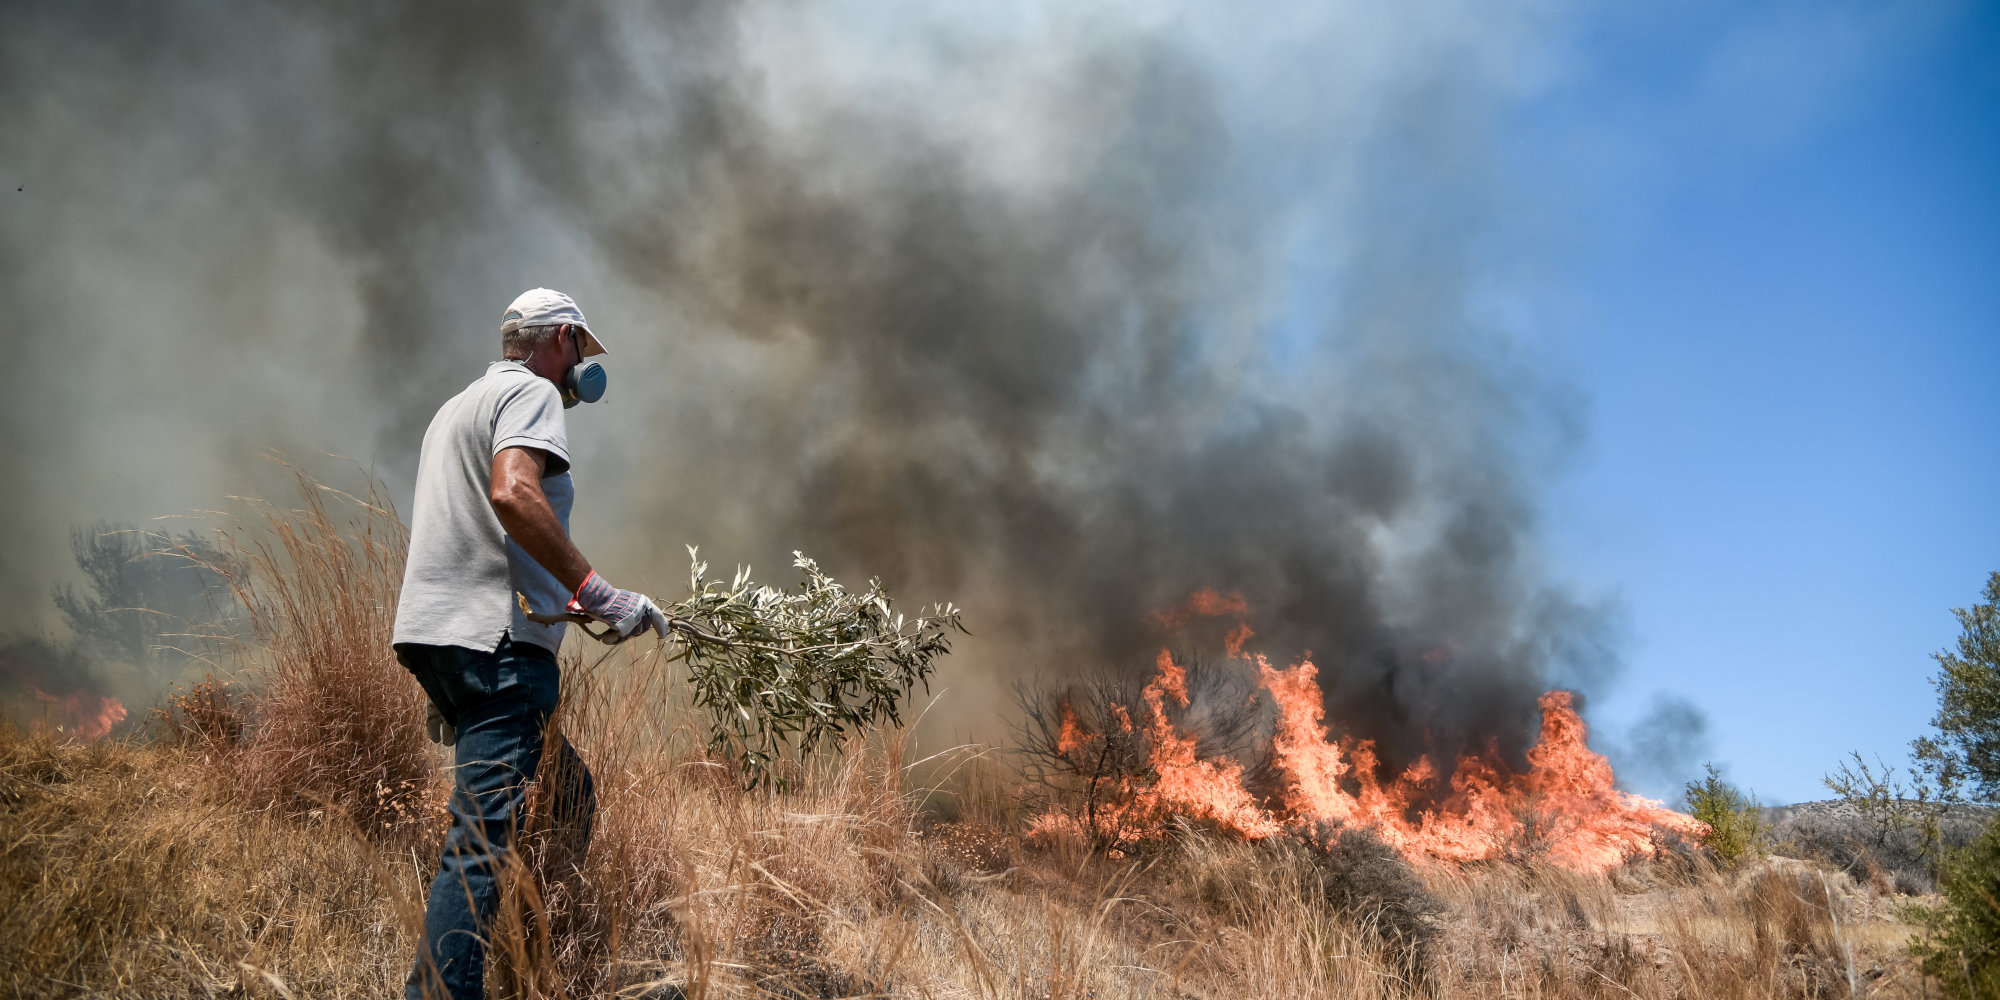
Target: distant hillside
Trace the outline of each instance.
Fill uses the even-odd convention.
[[[1771,824],[1770,842],[1776,853],[1813,860],[1860,876],[1881,877],[1898,892],[1923,893],[1934,891],[1934,852],[1918,828],[1886,829],[1870,820],[1852,803],[1845,800],[1823,800],[1764,808],[1764,819]],[[2000,806],[1988,804],[1954,804],[1946,807],[1940,831],[1947,847],[1962,847],[1976,837],[2000,812]]]
[[[1763,808],[1764,819],[1775,826],[1794,823],[1812,823],[1834,825],[1863,824],[1864,820],[1858,808],[1848,800],[1834,799]],[[1955,830],[1963,829],[1975,834],[2000,813],[2000,805],[1988,804],[1959,803],[1948,806],[1945,821],[1948,840]]]

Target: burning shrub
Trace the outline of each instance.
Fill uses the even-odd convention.
[[[1076,836],[1112,850],[1163,836],[1174,817],[1205,822],[1255,840],[1322,823],[1371,828],[1407,857],[1467,861],[1497,857],[1554,863],[1578,871],[1607,871],[1633,853],[1652,853],[1662,827],[1690,836],[1707,828],[1690,817],[1619,789],[1608,760],[1588,747],[1587,729],[1568,690],[1543,694],[1541,736],[1527,751],[1525,772],[1501,757],[1497,744],[1449,762],[1445,771],[1425,754],[1396,772],[1385,768],[1372,740],[1333,736],[1326,723],[1325,694],[1309,658],[1283,670],[1241,648],[1248,629],[1238,628],[1226,640],[1234,661],[1251,669],[1276,710],[1266,735],[1255,697],[1197,695],[1196,674],[1165,649],[1135,702],[1117,687],[1026,697],[1022,741],[1031,773],[1055,790],[1053,806],[1029,829],[1032,837]],[[1197,727],[1218,709],[1226,720],[1241,711],[1245,721],[1232,731],[1269,739],[1255,756],[1203,736]],[[1264,762],[1255,772],[1245,767],[1245,758]]]
[[[1016,697],[1024,718],[1016,734],[1025,775],[1048,791],[1051,809],[1035,826],[1045,834],[1060,827],[1084,834],[1095,847],[1126,845],[1163,830],[1163,806],[1151,793],[1163,740],[1182,740],[1188,765],[1240,768],[1232,762],[1250,756],[1263,718],[1255,688],[1242,673],[1217,669],[1197,657],[1163,655],[1162,660],[1180,672],[1181,697],[1171,707],[1157,677],[1144,682],[1131,675],[1101,675],[1062,687],[1036,688],[1017,684]]]
[[[98,740],[127,718],[127,708],[116,698],[98,692],[89,681],[91,666],[80,647],[72,643],[59,643],[42,636],[12,638],[0,646],[0,702],[11,706],[22,724],[31,730],[65,739]]]

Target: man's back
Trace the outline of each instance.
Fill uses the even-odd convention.
[[[573,494],[563,406],[599,400],[607,383],[601,364],[589,359],[606,351],[569,295],[538,287],[520,294],[501,315],[501,361],[440,408],[424,435],[412,510],[410,547],[392,642],[395,654],[428,696],[431,738],[453,748],[451,822],[425,903],[423,939],[405,985],[404,1000],[477,1000],[484,995],[485,948],[501,893],[501,874],[547,750],[554,780],[543,783],[556,829],[569,831],[574,859],[582,859],[594,811],[594,785],[584,760],[549,724],[560,702],[561,666],[556,655],[564,629],[529,623],[513,596],[519,590],[537,610],[571,609],[630,639],[648,630],[664,638],[669,627],[665,616],[646,595],[610,586],[575,546],[567,530]]]
[[[503,634],[553,651],[560,645],[564,627],[534,624],[523,616],[513,595],[518,589],[540,610],[559,608],[570,598],[569,590],[509,539],[489,500],[494,456],[505,447],[529,447],[547,454],[547,472],[540,485],[566,531],[573,497],[562,400],[554,386],[518,362],[501,361],[438,410],[423,439],[412,515],[410,548],[392,642],[495,650]]]

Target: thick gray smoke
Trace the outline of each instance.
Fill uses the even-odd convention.
[[[1524,249],[1489,131],[1538,72],[1538,6],[1431,14],[1317,6],[1242,24],[1149,7],[993,10],[947,25],[913,9],[695,4],[365,3],[16,5],[0,47],[5,193],[0,252],[15,387],[2,406],[21,458],[0,519],[0,588],[32,607],[60,572],[72,523],[184,511],[245,487],[264,449],[352,455],[405,496],[422,425],[496,350],[498,311],[519,289],[544,283],[575,293],[613,350],[608,402],[573,412],[580,542],[615,581],[675,593],[687,542],[780,579],[790,548],[818,555],[837,575],[880,575],[908,601],[957,600],[975,632],[944,678],[973,732],[1014,677],[1093,664],[1147,665],[1162,639],[1155,613],[1203,586],[1244,595],[1262,648],[1281,661],[1311,650],[1338,722],[1404,756],[1422,739],[1519,747],[1532,732],[1535,694],[1612,668],[1600,614],[1550,584],[1536,554],[1536,498],[1576,435],[1570,404],[1498,323]]]

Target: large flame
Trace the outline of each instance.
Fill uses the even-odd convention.
[[[1567,690],[1541,696],[1542,727],[1524,773],[1508,768],[1495,747],[1456,760],[1447,789],[1435,789],[1438,770],[1427,755],[1386,781],[1372,743],[1329,734],[1315,665],[1308,658],[1287,669],[1274,668],[1261,656],[1241,652],[1250,631],[1239,623],[1225,641],[1231,656],[1249,661],[1277,710],[1269,755],[1283,786],[1274,799],[1261,801],[1244,786],[1242,764],[1198,756],[1196,738],[1177,731],[1167,705],[1189,706],[1185,669],[1163,650],[1154,676],[1141,693],[1151,773],[1136,781],[1127,775],[1091,788],[1091,806],[1083,817],[1052,813],[1036,821],[1032,834],[1089,834],[1115,845],[1159,835],[1172,815],[1206,819],[1249,839],[1335,824],[1370,827],[1413,860],[1469,861],[1508,855],[1536,856],[1577,871],[1602,871],[1633,855],[1652,853],[1661,829],[1695,837],[1705,830],[1694,818],[1618,789],[1608,760],[1587,747],[1587,731]],[[1160,620],[1173,625],[1193,615],[1242,614],[1241,598],[1223,599],[1205,590]],[[1107,734],[1087,731],[1071,707],[1064,704],[1056,744],[1060,754],[1101,745]],[[1110,707],[1124,737],[1134,728],[1122,706]]]
[[[1204,759],[1198,755],[1198,739],[1178,733],[1167,712],[1168,699],[1184,708],[1189,704],[1184,671],[1164,650],[1157,660],[1158,672],[1140,694],[1148,717],[1143,731],[1150,749],[1150,776],[1143,784],[1119,775],[1087,789],[1083,816],[1047,813],[1030,826],[1030,836],[1073,835],[1089,832],[1115,846],[1161,833],[1169,816],[1177,815],[1210,820],[1245,837],[1260,838],[1277,834],[1283,828],[1242,785],[1243,766],[1235,761]],[[1091,755],[1102,751],[1109,734],[1085,731],[1072,707],[1064,704],[1055,745],[1059,753]],[[1122,738],[1136,731],[1127,709],[1113,704],[1109,710]]]
[[[1158,806],[1213,820],[1248,837],[1263,837],[1279,833],[1279,825],[1255,801],[1241,782],[1243,766],[1233,761],[1200,760],[1197,756],[1197,740],[1177,733],[1163,705],[1169,695],[1182,707],[1189,705],[1184,670],[1163,650],[1157,661],[1158,673],[1141,694],[1149,713],[1149,731],[1152,765],[1158,781],[1149,792],[1158,798]]]

